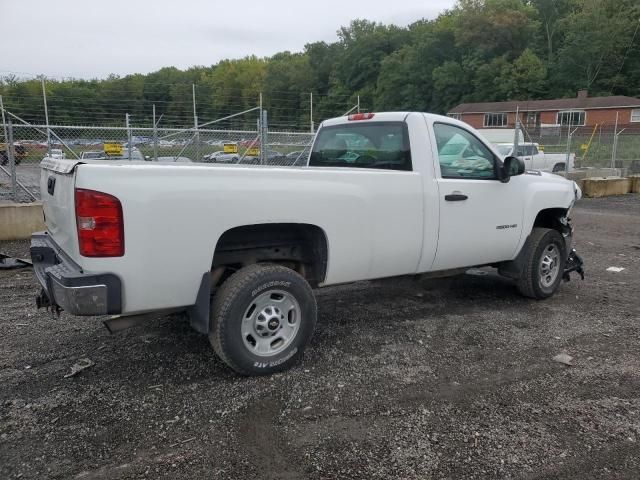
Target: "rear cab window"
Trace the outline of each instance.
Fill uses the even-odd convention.
[[[412,171],[411,156],[407,126],[405,122],[374,122],[368,123],[364,121],[351,124],[344,124],[322,127],[314,143],[309,162],[309,166],[316,167],[334,167],[367,168],[407,171]]]

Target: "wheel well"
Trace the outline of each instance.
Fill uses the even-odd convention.
[[[327,264],[327,240],[324,231],[315,225],[290,223],[277,223],[240,226],[226,231],[219,239],[215,248],[212,267],[212,272],[220,272],[216,275],[212,274],[214,287],[223,282],[225,278],[238,269],[256,263],[277,263],[299,272],[314,288],[325,279]]]
[[[549,228],[557,230],[562,233],[563,229],[563,225],[561,221],[561,218],[565,217],[567,213],[567,209],[557,208],[550,208],[548,209],[544,209],[539,212],[536,217],[533,227],[540,227]]]

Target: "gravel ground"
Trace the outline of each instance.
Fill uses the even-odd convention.
[[[581,201],[574,211],[577,247],[587,261],[587,279],[563,284],[559,292],[546,302],[521,298],[510,283],[494,275],[468,274],[448,280],[408,280],[362,283],[318,291],[319,323],[303,363],[290,371],[267,378],[240,378],[215,357],[206,338],[193,332],[181,316],[165,317],[111,336],[95,318],[54,317],[33,307],[34,283],[31,270],[0,271],[0,479],[24,478],[321,479],[429,479],[515,478],[524,479],[640,478],[640,195]],[[26,242],[0,243],[0,252],[27,255]],[[73,377],[63,378],[82,357],[96,364]],[[552,361],[554,356],[564,352],[574,357],[572,367]],[[625,267],[621,273],[606,272],[608,266]]]
[[[22,163],[16,167],[16,179],[20,182],[38,198],[40,197],[39,190],[40,168],[39,163]],[[7,200],[13,200],[11,184],[11,178],[0,170],[0,201]],[[17,187],[19,202],[30,202],[34,200],[27,194],[19,187]],[[9,172],[9,166],[3,167]]]

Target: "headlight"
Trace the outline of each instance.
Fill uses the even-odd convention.
[[[572,209],[576,201],[580,199],[582,195],[582,192],[580,188],[575,181],[574,183],[573,181],[574,193],[574,198],[571,202],[567,211],[567,217],[569,216]]]
[[[573,184],[574,182],[575,201],[579,200],[582,196],[582,192],[580,188],[576,182],[574,180]]]

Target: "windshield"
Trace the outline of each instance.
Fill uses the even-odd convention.
[[[323,167],[373,168],[411,171],[412,168],[407,129],[405,122],[374,122],[370,123],[359,122],[325,127],[320,130],[313,147],[308,166]]]

